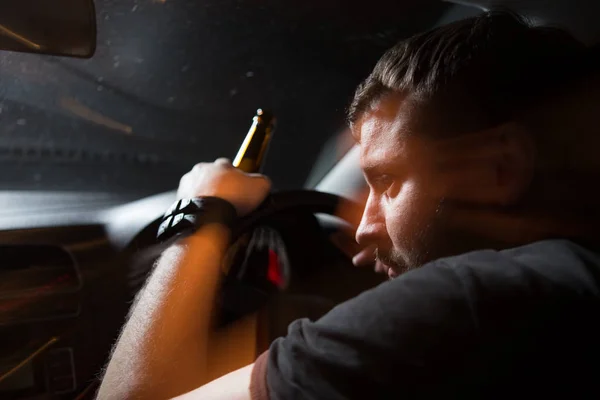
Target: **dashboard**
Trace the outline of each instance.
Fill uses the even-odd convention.
[[[0,195],[0,312],[0,399],[73,398],[93,382],[105,360],[127,311],[131,294],[127,282],[127,261],[108,234],[105,214],[125,199],[95,194],[75,194],[20,192],[11,192]]]
[[[133,298],[147,277],[154,259],[140,260],[128,246],[134,237],[166,210],[175,199],[175,192],[169,192],[138,200],[105,194],[75,193],[2,192],[0,200],[0,399],[82,399],[93,398],[100,374],[127,314]],[[285,243],[286,255],[294,272],[294,281],[271,298],[267,308],[269,341],[286,333],[288,324],[299,317],[317,318],[339,303],[383,281],[371,271],[354,268],[348,258],[354,250],[352,238],[339,222],[313,215],[278,218],[270,227],[270,232],[277,232],[277,240]]]

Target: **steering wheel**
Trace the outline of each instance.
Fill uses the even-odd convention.
[[[358,203],[334,194],[308,190],[293,190],[273,193],[254,211],[242,218],[232,227],[231,244],[235,243],[245,234],[251,232],[266,221],[275,217],[293,214],[323,214],[343,218],[336,214],[341,208],[350,209],[358,208]],[[272,292],[265,289],[265,285],[257,285],[250,282],[246,277],[239,274],[239,263],[234,262],[227,274],[222,281],[222,286],[218,300],[219,325],[225,325],[245,315],[250,314],[260,309],[268,300]],[[156,245],[156,233],[161,219],[157,219],[141,231],[133,240],[128,247],[134,251],[144,250]]]

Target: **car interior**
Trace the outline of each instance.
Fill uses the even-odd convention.
[[[353,233],[367,188],[358,164],[359,152],[346,126],[344,114],[356,85],[366,77],[381,54],[402,38],[500,6],[527,16],[535,24],[561,26],[590,46],[600,39],[600,3],[595,1],[539,0],[375,0],[367,3],[326,0],[320,2],[217,0],[178,2],[167,0],[60,0],[55,13],[38,0],[11,0],[0,6],[0,281],[0,399],[92,399],[104,368],[135,295],[141,288],[162,248],[155,243],[157,221],[175,200],[178,179],[196,163],[236,155],[257,109],[264,107],[276,116],[277,124],[261,171],[273,180],[273,194],[262,209],[240,222],[223,268],[224,284],[217,339],[209,355],[212,379],[252,362],[274,339],[285,334],[289,323],[298,318],[316,319],[340,303],[385,281],[370,268],[355,268],[350,260],[358,250]],[[278,255],[273,265],[270,250]]]

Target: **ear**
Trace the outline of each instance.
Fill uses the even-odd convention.
[[[536,153],[535,144],[530,134],[523,126],[513,122],[509,122],[484,131],[451,139],[442,143],[438,148],[441,152],[439,167],[443,169],[443,174],[446,184],[446,195],[449,200],[456,200],[481,204],[499,206],[507,206],[515,203],[521,198],[530,185],[534,173]]]
[[[499,133],[503,156],[498,164],[496,182],[499,194],[498,199],[501,205],[512,205],[522,198],[525,193],[529,188],[533,179],[536,161],[536,145],[529,131],[523,126],[514,122],[510,122],[500,127],[501,131]]]

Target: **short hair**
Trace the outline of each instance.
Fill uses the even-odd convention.
[[[471,132],[493,126],[509,120],[538,100],[568,84],[590,70],[586,46],[564,30],[550,27],[534,27],[526,19],[513,13],[504,11],[490,11],[477,16],[451,23],[401,41],[382,56],[369,76],[358,88],[348,111],[348,121],[351,127],[379,100],[390,93],[397,93],[410,96],[435,114],[427,125],[429,132],[423,133],[439,136]]]

